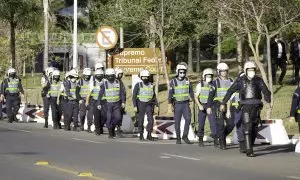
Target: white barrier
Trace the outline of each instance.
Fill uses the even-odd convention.
[[[258,132],[257,137],[254,144],[269,143],[273,145],[283,145],[291,143],[291,141],[288,136],[285,128],[281,119],[271,119],[269,120],[262,120],[261,126],[258,127]],[[234,129],[233,134],[233,136],[231,142],[234,144],[238,144],[238,141],[236,132]]]
[[[295,150],[296,153],[300,153],[300,136],[296,145]]]

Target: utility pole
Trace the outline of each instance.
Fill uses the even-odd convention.
[[[48,0],[43,0],[44,12],[44,48],[43,65],[43,70],[45,71],[48,66],[48,62],[49,48],[49,42],[48,25],[48,11],[49,7]]]
[[[74,69],[77,68],[78,51],[77,42],[77,23],[78,25],[77,20],[77,8],[78,10],[77,4],[78,6],[77,0],[74,0],[74,18],[73,16],[74,22],[73,38],[73,67]]]

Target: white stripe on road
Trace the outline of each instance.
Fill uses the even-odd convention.
[[[20,129],[12,128],[5,126],[0,126],[2,127],[10,130],[17,131],[21,132],[32,133],[32,131],[29,131]]]
[[[162,153],[162,155],[167,156],[169,156],[179,158],[185,159],[192,160],[196,161],[203,160],[203,158],[201,159],[195,158],[184,156],[176,155],[174,154]]]
[[[296,179],[300,180],[300,177],[294,176],[288,176],[286,177],[292,179]]]
[[[88,142],[92,143],[101,144],[105,142],[101,142],[89,140],[76,138],[72,138],[73,140],[80,141]]]

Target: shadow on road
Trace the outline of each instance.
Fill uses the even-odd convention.
[[[36,152],[10,152],[8,153],[0,153],[0,155],[37,155],[42,153]]]
[[[290,153],[295,151],[295,145],[291,144],[287,144],[289,145],[276,145],[272,146],[266,145],[262,147],[261,146],[255,149],[256,155],[259,156],[274,154],[285,153]]]

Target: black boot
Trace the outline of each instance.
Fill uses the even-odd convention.
[[[182,139],[186,144],[193,144],[192,141],[191,143],[187,136],[183,136]]]
[[[114,135],[113,137],[113,129],[111,128],[108,129],[109,133],[108,138],[111,139],[113,139]]]
[[[177,135],[176,140],[176,144],[181,144],[181,139],[180,135]]]
[[[144,134],[142,133],[140,133],[139,140],[142,141],[144,140]]]
[[[62,129],[62,127],[60,121],[58,123],[58,129]]]
[[[199,137],[198,146],[200,147],[204,147],[203,137]]]
[[[220,149],[222,150],[226,150],[226,140],[224,139],[220,139]]]
[[[45,118],[45,123],[43,127],[44,128],[48,128],[48,118]]]
[[[8,123],[12,123],[13,121],[13,117],[8,117]]]
[[[80,128],[81,131],[84,131],[84,125],[81,125]]]
[[[255,154],[253,153],[253,149],[252,145],[251,136],[250,134],[245,134],[245,140],[246,154],[248,157],[255,157]]]
[[[16,116],[17,115],[12,116],[14,117],[14,121],[17,122],[19,121]]]
[[[214,140],[214,147],[219,147],[219,142],[218,138],[215,137]]]
[[[239,149],[240,153],[246,153],[245,145],[245,141],[241,141],[240,140],[239,145],[240,151]]]
[[[54,123],[53,125],[53,129],[58,129],[58,127],[57,123]]]
[[[77,126],[74,126],[73,129],[73,131],[78,132],[79,130]]]
[[[112,136],[115,137],[116,137],[115,126],[112,128]]]
[[[117,126],[117,136],[120,138],[124,138],[123,133],[122,135],[121,127],[119,126]]]
[[[92,133],[91,128],[91,126],[88,126],[87,132],[90,133]],[[99,134],[100,136],[100,132],[99,130]]]
[[[147,140],[152,141],[154,141],[154,137],[153,139],[151,132],[148,132],[147,136]]]

